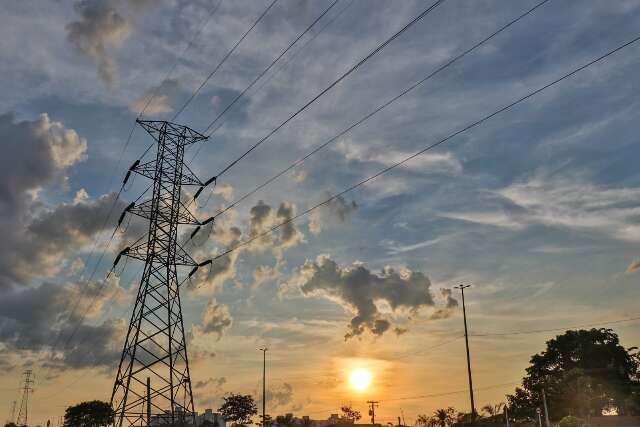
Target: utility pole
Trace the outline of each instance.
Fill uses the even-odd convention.
[[[262,407],[262,427],[265,427],[266,418],[266,353],[269,348],[265,347],[258,349],[263,352],[263,374]]]
[[[147,427],[151,427],[151,392],[150,381],[150,377],[147,377],[146,386],[146,423]]]
[[[375,410],[379,405],[379,401],[367,401],[370,407],[369,412],[370,417],[371,415],[371,423],[374,424],[375,424]]]
[[[547,404],[546,395],[544,387],[542,388],[543,406],[544,404],[545,420],[546,427],[551,427],[548,412],[548,408]]]
[[[542,427],[541,410],[539,407],[535,409],[537,410],[536,411],[538,419],[538,423],[539,427]]]
[[[22,396],[21,403],[16,423],[19,426],[27,426],[28,420],[28,403],[29,393],[33,391],[32,385],[34,381],[32,377],[32,370],[25,370],[23,373],[24,379],[24,383]]]
[[[187,423],[195,425],[195,414],[187,351],[187,343],[181,306],[178,267],[191,267],[195,269],[199,264],[178,244],[179,225],[202,225],[181,201],[182,187],[191,185],[203,188],[205,184],[183,163],[186,146],[209,139],[188,127],[164,121],[138,120],[136,122],[157,142],[155,159],[144,163],[136,161],[130,168],[124,183],[132,173],[151,179],[153,191],[151,198],[138,204],[132,203],[125,210],[121,218],[127,213],[148,219],[148,233],[145,241],[137,242],[121,251],[114,262],[114,269],[122,255],[145,262],[111,397],[115,427],[145,427],[151,417],[159,423],[175,425],[189,418]],[[150,413],[145,417],[145,400]],[[150,377],[148,390],[146,379]]]
[[[465,300],[464,294],[464,290],[472,285],[465,285],[461,284],[455,287],[456,289],[460,289],[462,298],[463,314],[465,337],[466,353],[468,373],[468,378],[470,398],[471,408],[471,418],[470,425],[473,426],[475,420],[476,414],[474,400],[473,387],[471,367],[469,346],[468,333]]]
[[[504,412],[506,423],[506,427],[510,427],[510,422],[509,418],[508,409],[506,405],[504,405]]]

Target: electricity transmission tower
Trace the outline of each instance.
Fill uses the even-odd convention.
[[[146,130],[157,142],[157,151],[155,159],[145,163],[135,162],[130,171],[153,180],[153,194],[151,199],[128,207],[126,211],[149,220],[147,241],[122,250],[116,259],[115,266],[122,255],[146,262],[139,287],[111,397],[111,404],[115,413],[114,426],[119,427],[143,426],[168,424],[195,425],[195,417],[184,327],[179,291],[178,266],[193,267],[198,265],[178,243],[178,228],[180,224],[196,225],[200,224],[180,200],[182,185],[204,185],[183,162],[185,148],[191,144],[206,140],[205,136],[187,127],[164,121],[137,120],[138,124]]]
[[[29,393],[33,391],[32,385],[34,381],[32,377],[32,370],[27,370],[23,372],[24,379],[24,383],[22,397],[19,411],[18,416],[15,423],[19,426],[26,426],[28,422],[28,403]]]

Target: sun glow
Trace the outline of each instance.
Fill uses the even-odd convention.
[[[352,371],[349,378],[349,381],[352,387],[358,391],[362,391],[369,387],[372,380],[372,376],[370,372],[366,370],[362,369],[357,369]]]

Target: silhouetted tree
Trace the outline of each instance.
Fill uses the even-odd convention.
[[[230,395],[223,397],[224,402],[218,410],[220,412],[224,419],[230,422],[232,426],[247,426],[251,423],[252,419],[257,413],[257,407],[252,396],[248,395],[234,394],[230,394]]]
[[[354,422],[357,421],[361,419],[361,414],[358,410],[353,409],[351,405],[343,405],[341,408],[342,413],[344,418]]]
[[[8,422],[3,426],[6,427],[19,427],[13,422]]]
[[[416,422],[416,427],[449,427],[453,425],[456,421],[456,412],[453,407],[444,408],[438,409],[430,416],[422,414],[423,415],[418,415]]]
[[[114,417],[114,413],[109,403],[101,401],[95,400],[93,401],[83,402],[74,406],[71,406],[66,409],[64,417],[64,427],[98,427],[107,426],[113,423]]]
[[[515,417],[535,417],[535,408],[542,407],[542,387],[545,389],[551,419],[559,419],[566,415],[600,415],[603,408],[609,406],[613,402],[621,414],[631,414],[640,412],[639,378],[640,374],[639,367],[640,358],[635,347],[627,349],[620,345],[618,336],[610,329],[600,329],[569,331],[548,341],[544,351],[532,357],[521,387],[516,388],[515,393],[508,397],[510,410]]]

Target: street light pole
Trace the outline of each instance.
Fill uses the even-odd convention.
[[[266,347],[258,349],[263,352],[263,390],[262,397],[262,427],[265,427],[266,418],[266,352],[269,350]]]
[[[465,301],[464,290],[472,285],[465,285],[461,284],[455,287],[456,289],[460,289],[461,293],[463,309],[463,314],[465,337],[466,352],[468,373],[468,378],[470,398],[471,408],[471,420],[470,424],[473,426],[475,419],[476,413],[474,400],[473,387],[471,367],[470,358],[470,354],[468,336],[468,332]]]

